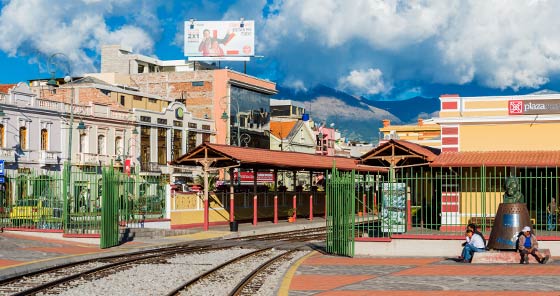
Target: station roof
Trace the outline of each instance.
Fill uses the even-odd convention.
[[[560,166],[560,151],[474,151],[470,152],[443,152],[429,165],[433,167],[478,167],[482,166],[493,167],[556,167]]]
[[[365,164],[387,166],[391,164],[395,165],[418,164],[424,163],[427,165],[436,159],[440,153],[440,149],[421,145],[407,141],[392,139],[381,144],[360,157],[361,162]]]
[[[234,166],[238,165],[243,168],[272,169],[318,171],[322,171],[330,169],[335,165],[337,169],[342,171],[373,172],[386,172],[387,168],[377,167],[360,166],[358,159],[352,158],[325,156],[304,153],[284,151],[279,151],[264,149],[234,146],[218,144],[205,143],[200,145],[188,153],[176,159],[172,164],[179,165],[201,166],[204,162],[211,163],[212,167],[217,168]]]

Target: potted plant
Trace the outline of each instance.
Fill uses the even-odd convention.
[[[297,213],[296,208],[289,208],[287,212],[288,216],[288,222],[294,222],[296,214]]]

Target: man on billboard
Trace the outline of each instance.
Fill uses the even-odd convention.
[[[227,32],[224,38],[220,39],[212,36],[209,29],[204,29],[202,38],[201,42],[199,46],[199,50],[203,56],[223,56],[224,52],[222,48],[222,44],[225,45],[234,37],[234,34]],[[214,32],[215,36],[217,32]]]

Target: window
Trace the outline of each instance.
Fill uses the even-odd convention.
[[[167,163],[167,150],[166,145],[167,133],[167,129],[163,128],[158,128],[157,131],[157,142],[158,160],[158,164],[163,165]]]
[[[79,149],[79,153],[85,153],[86,151],[87,140],[87,136],[85,134],[81,134],[83,135],[80,135]]]
[[[182,141],[182,131],[178,129],[173,129],[173,133],[172,152],[172,159],[176,159],[178,157],[182,155],[182,151],[181,147]]]
[[[188,134],[187,144],[187,148],[188,152],[192,151],[197,145],[196,144],[197,133],[189,131]]]
[[[141,163],[145,165],[149,163],[151,158],[150,153],[150,134],[151,128],[147,126],[141,126],[141,141],[140,145],[141,155]]]
[[[192,84],[193,87],[197,87],[204,86],[204,82],[202,81],[193,81]]]
[[[125,97],[126,96],[122,95],[120,97],[120,105],[125,106]]]
[[[193,123],[189,122],[188,125],[189,128],[193,128],[196,129],[197,128],[197,124],[195,123]]]
[[[104,135],[100,135],[98,136],[97,147],[97,153],[100,155],[105,155],[106,153],[105,146],[105,137]]]
[[[0,124],[0,148],[4,147],[5,146],[4,139],[5,130],[4,129],[4,125],[2,124]]]
[[[48,130],[46,129],[42,129],[41,132],[41,150],[45,151],[48,150]]]
[[[27,128],[25,127],[20,127],[19,132],[19,136],[20,148],[24,150],[27,149],[28,149],[27,144]]]
[[[123,138],[119,136],[118,135],[115,139],[115,154],[118,155],[122,155],[124,150],[123,143]]]
[[[203,133],[202,136],[202,140],[203,144],[205,142],[210,142],[210,134],[206,133]]]
[[[144,67],[145,69],[144,65],[138,65],[138,73],[144,73]]]

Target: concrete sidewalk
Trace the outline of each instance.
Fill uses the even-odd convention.
[[[358,257],[352,258],[331,256],[314,253],[299,260],[287,273],[278,295],[303,296],[313,295],[330,296],[379,295],[390,296],[413,295],[462,295],[515,296],[560,295],[560,265],[557,261],[547,265],[533,264],[529,265],[513,264],[487,264],[481,265],[460,263],[440,257],[405,257],[397,258],[375,257]]]

